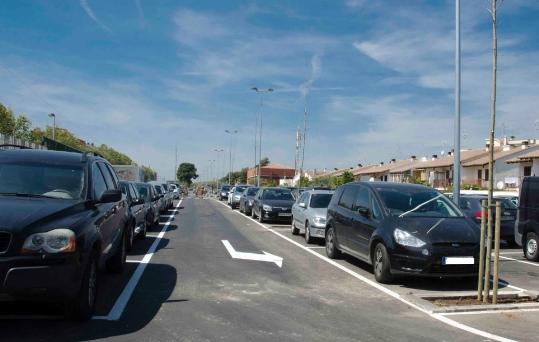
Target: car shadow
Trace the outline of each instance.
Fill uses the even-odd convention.
[[[10,314],[6,307],[1,308],[3,316],[0,316],[0,328],[1,334],[0,341],[34,341],[38,340],[75,341],[86,341],[130,334],[142,329],[152,321],[163,305],[181,305],[189,298],[171,298],[177,281],[177,272],[174,267],[164,264],[148,264],[146,269],[129,302],[120,320],[116,321],[98,320],[91,320],[87,322],[77,322],[66,320],[58,316],[61,312],[58,306],[32,303],[25,314],[27,317],[21,314],[20,309],[16,312],[11,313],[12,317],[5,316]],[[100,300],[110,301],[109,306],[113,305],[117,298],[100,298]]]

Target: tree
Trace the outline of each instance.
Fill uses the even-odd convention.
[[[187,184],[188,187],[190,187],[192,183],[193,179],[200,177],[196,174],[197,170],[194,164],[190,163],[182,163],[178,167],[176,176],[178,181]]]
[[[308,177],[302,176],[301,175],[300,180],[301,187],[308,187],[313,185],[313,183]]]
[[[11,136],[13,134],[15,126],[15,119],[12,111],[11,110],[0,103],[0,134],[7,135]]]
[[[13,133],[15,137],[15,138],[22,139],[27,141],[31,140],[32,136],[31,131],[31,122],[25,115],[21,114],[15,118],[14,125]]]
[[[142,165],[141,167],[143,171],[144,177],[144,182],[146,182],[156,180],[157,176],[156,172],[152,169],[150,167]]]
[[[270,164],[270,161],[268,157],[264,157],[260,162],[261,167],[262,167],[266,166]]]

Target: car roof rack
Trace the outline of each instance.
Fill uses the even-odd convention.
[[[92,156],[104,158],[102,155],[94,151],[86,151],[82,153],[81,163],[82,162],[86,162],[89,155],[94,155]]]
[[[32,149],[32,148],[27,146],[15,144],[0,144],[0,150],[5,150],[4,147],[9,147],[11,150],[11,148],[16,149],[14,148],[23,149]]]

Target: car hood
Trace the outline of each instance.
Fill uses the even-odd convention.
[[[402,218],[395,218],[395,227],[399,227],[426,242],[431,244],[442,243],[478,243],[480,239],[479,236],[480,232],[476,225],[470,222],[468,218],[461,217],[445,218],[415,217],[404,217]]]
[[[292,200],[263,200],[262,203],[269,206],[276,207],[291,208],[294,203],[294,201]]]
[[[17,232],[26,228],[26,227],[39,225],[46,227],[50,222],[55,221],[59,224],[67,224],[72,223],[75,218],[72,216],[84,210],[84,201],[61,200],[55,199],[4,197],[0,196],[0,230]],[[70,217],[72,222],[68,222]]]

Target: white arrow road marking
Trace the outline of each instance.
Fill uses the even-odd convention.
[[[239,252],[235,250],[228,240],[222,240],[222,242],[229,253],[233,259],[253,260],[258,261],[270,262],[275,263],[278,267],[282,268],[283,258],[280,257],[267,252],[263,251],[264,254],[251,253],[243,252]]]

